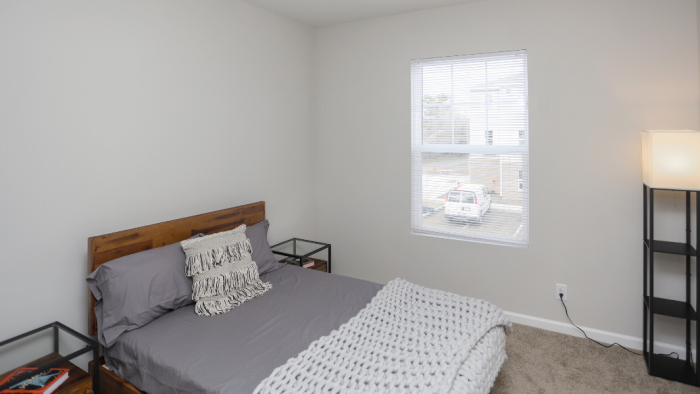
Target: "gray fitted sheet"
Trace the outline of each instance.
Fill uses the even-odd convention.
[[[107,365],[118,374],[142,390],[152,394],[167,393],[184,393],[249,394],[277,367],[307,348],[315,340],[338,328],[365,307],[383,286],[375,283],[292,266],[286,266],[260,277],[264,281],[272,283],[272,289],[262,296],[249,301],[225,314],[205,318],[195,314],[193,304],[168,313],[139,329],[124,333],[115,345],[105,350]]]

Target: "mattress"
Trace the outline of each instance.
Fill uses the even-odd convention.
[[[383,285],[370,282],[287,265],[260,278],[272,284],[272,289],[262,296],[249,301],[227,313],[205,318],[197,316],[192,305],[170,312],[143,327],[123,334],[116,344],[104,351],[108,367],[143,391],[154,394],[175,393],[249,394],[276,368],[306,349],[315,340],[340,327],[367,305]],[[491,331],[479,341],[470,355],[485,360],[479,368],[459,371],[472,379],[485,379],[492,384],[505,357],[505,333],[499,328]]]

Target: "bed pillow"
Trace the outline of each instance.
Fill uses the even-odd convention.
[[[276,260],[269,245],[267,237],[269,226],[268,220],[264,220],[256,224],[248,227],[247,227],[245,231],[246,236],[250,241],[252,248],[252,258],[255,262],[258,268],[258,274],[261,275],[275,270],[285,265]]]
[[[270,283],[264,283],[259,279],[258,268],[252,257],[252,248],[251,243],[246,237],[246,225],[242,225],[233,230],[218,233],[199,238],[182,241],[181,244],[186,256],[185,271],[186,275],[193,278],[192,289],[192,297],[196,301],[195,312],[201,316],[208,317],[227,312],[246,301],[261,295],[271,288]]]
[[[123,333],[144,326],[167,312],[193,303],[192,298],[192,281],[184,274],[185,255],[179,243],[165,246],[129,255],[113,260],[101,265],[87,277],[88,285],[100,305],[96,310],[98,326],[98,340],[106,347],[113,345]],[[201,233],[192,238],[204,237]]]

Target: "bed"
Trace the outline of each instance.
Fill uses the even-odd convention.
[[[114,345],[104,349],[104,362],[100,367],[101,393],[129,393],[253,393],[257,386],[276,369],[305,350],[316,340],[328,335],[358,314],[384,286],[375,283],[287,265],[261,276],[261,280],[272,284],[272,288],[264,295],[249,301],[224,314],[209,318],[197,317],[192,304],[169,312],[142,327],[124,333]],[[198,233],[209,234],[233,229],[241,224],[253,225],[265,219],[265,203],[260,202],[215,212],[95,237],[89,239],[89,273],[108,261],[127,255],[178,242]],[[474,362],[464,364],[479,366],[459,370],[469,380],[491,387],[501,365],[505,359],[505,329],[491,329],[477,342],[469,355]],[[90,335],[97,335],[97,321],[94,311],[96,300],[90,292],[88,310]]]

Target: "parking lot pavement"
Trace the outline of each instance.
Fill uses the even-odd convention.
[[[471,222],[453,221],[447,220],[444,213],[444,208],[431,215],[427,215],[423,219],[423,226],[437,228],[452,231],[463,231],[467,233],[481,235],[494,235],[518,237],[521,233],[522,212],[508,207],[492,207],[482,218],[482,223]]]

